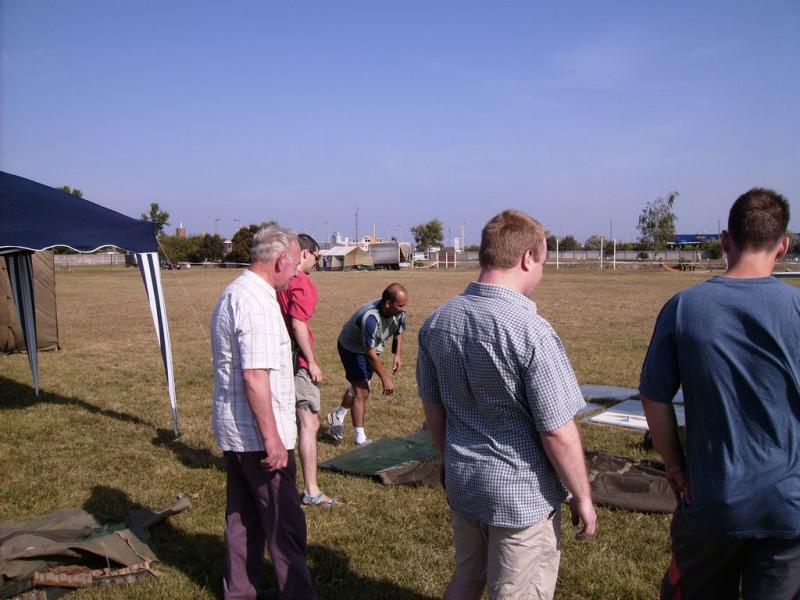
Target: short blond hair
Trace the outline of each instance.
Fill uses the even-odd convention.
[[[526,250],[530,249],[537,261],[541,258],[542,244],[546,237],[546,230],[540,223],[522,211],[510,209],[502,212],[491,219],[483,228],[479,256],[480,265],[484,268],[511,268],[522,256]]]
[[[278,251],[288,247],[293,243],[298,241],[298,236],[296,232],[291,229],[280,227],[276,225],[261,228],[254,236],[251,251],[251,262],[270,262]]]

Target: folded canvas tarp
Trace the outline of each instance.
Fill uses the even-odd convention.
[[[37,346],[39,350],[50,350],[59,348],[54,264],[53,253],[48,251],[32,253],[34,293],[36,299],[35,312]],[[17,309],[7,271],[5,261],[0,260],[0,351],[9,353],[26,350],[25,338],[20,327]]]
[[[77,587],[89,587],[134,580],[137,575],[153,574],[149,566],[158,560],[149,543],[149,529],[166,518],[191,507],[188,497],[182,496],[176,504],[158,513],[145,509],[138,509],[128,514],[124,523],[103,526],[91,514],[79,509],[67,508],[23,522],[0,522],[0,599],[12,598],[31,591],[48,589],[46,598],[55,598]]]
[[[673,512],[675,505],[675,499],[668,484],[663,463],[654,459],[634,459],[599,451],[585,450],[585,458],[595,504],[643,512]],[[424,429],[405,437],[378,440],[320,464],[321,468],[373,477],[385,485],[408,485],[441,488],[440,478],[441,462],[428,431]]]

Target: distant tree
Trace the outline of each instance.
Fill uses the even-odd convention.
[[[677,218],[673,210],[674,203],[679,195],[677,191],[673,191],[665,198],[660,197],[646,204],[639,217],[638,227],[640,234],[640,241],[643,249],[658,251],[666,247],[668,243],[673,241],[675,236],[675,223]]]
[[[411,227],[411,232],[415,239],[417,247],[420,251],[426,252],[430,247],[440,245],[443,239],[443,223],[438,219],[432,219],[431,221]]]
[[[472,245],[465,246],[464,251],[469,252],[479,252],[480,248],[480,246],[476,244],[472,244]]]
[[[790,241],[789,252],[794,254],[795,253],[800,253],[800,234],[796,233],[789,233]]]
[[[601,241],[604,237],[598,234],[590,236],[585,242],[583,247],[587,250],[599,250],[601,247]]]
[[[60,190],[64,192],[83,199],[83,193],[80,189],[76,188],[71,188],[67,184],[58,188]]]
[[[580,245],[575,237],[571,235],[568,235],[560,240],[559,249],[562,250],[575,250],[580,249]]]
[[[153,223],[157,236],[161,236],[165,227],[169,225],[168,218],[169,220],[169,213],[160,209],[158,203],[151,202],[149,211],[140,214],[140,220]]]
[[[699,247],[700,250],[708,253],[708,257],[712,259],[720,259],[723,253],[722,251],[721,244],[719,240],[704,240]]]
[[[224,252],[224,244],[222,238],[216,234],[212,235],[205,233],[197,237],[197,245],[195,253],[192,258],[192,262],[206,262],[204,261],[214,262],[222,260]]]
[[[546,237],[547,250],[550,251],[555,251],[557,247],[557,240],[555,235],[550,235]]]
[[[179,237],[175,235],[162,235],[159,239],[159,253],[162,258],[166,258],[176,265],[179,262],[193,262],[193,258],[198,252],[198,236]]]
[[[254,234],[264,227],[278,224],[273,220],[269,220],[259,225],[253,224],[240,228],[234,235],[232,239],[232,251],[225,256],[225,260],[229,262],[250,263],[250,252],[252,247]]]

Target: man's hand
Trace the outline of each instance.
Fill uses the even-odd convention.
[[[683,500],[686,505],[691,505],[693,501],[690,486],[685,471],[681,470],[676,472],[667,472],[667,480],[678,502]]]
[[[308,363],[308,372],[313,383],[320,383],[323,378],[322,372],[316,362],[310,361]]]
[[[593,504],[590,498],[580,500],[573,495],[569,500],[569,505],[573,527],[583,523],[583,528],[576,534],[575,538],[579,540],[587,539],[595,535],[597,520],[596,512]]]
[[[402,361],[400,356],[398,355],[394,355],[392,373],[395,374],[401,369],[402,365]]]
[[[386,375],[385,377],[381,378],[381,381],[383,389],[383,395],[392,395],[394,391],[394,384],[390,376]]]
[[[275,471],[286,468],[288,464],[288,453],[280,438],[276,438],[265,440],[265,449],[267,457],[261,461],[262,467],[269,471]]]

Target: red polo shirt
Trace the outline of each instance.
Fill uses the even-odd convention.
[[[308,324],[315,313],[318,293],[315,285],[311,279],[305,272],[298,270],[297,274],[290,282],[286,290],[278,291],[277,298],[289,333],[294,340],[292,319],[297,319]],[[308,364],[300,350],[298,356],[298,367],[308,369]],[[313,334],[309,325],[309,336],[312,348],[314,344]]]

